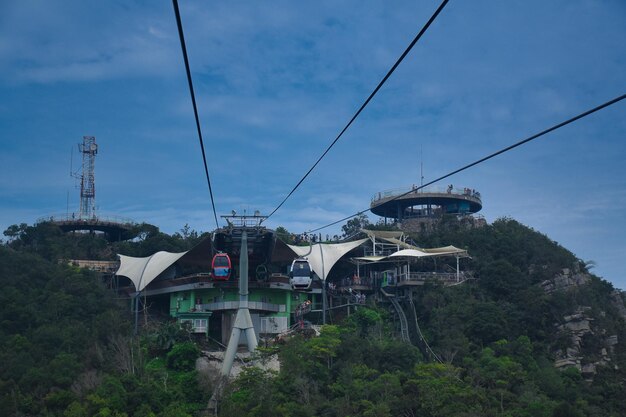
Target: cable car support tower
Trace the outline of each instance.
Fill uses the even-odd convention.
[[[222,216],[227,222],[234,243],[240,235],[239,266],[239,304],[227,349],[225,353],[221,374],[224,380],[229,376],[236,353],[241,334],[245,335],[248,351],[251,353],[255,351],[258,343],[249,309],[248,298],[248,284],[249,276],[248,271],[249,261],[248,238],[248,232],[252,233],[253,252],[256,241],[264,229],[260,224],[268,217],[260,215],[257,210],[252,216],[239,216],[233,211],[233,216]]]
[[[256,350],[258,343],[249,309],[248,298],[249,294],[248,287],[248,260],[248,231],[252,232],[253,247],[262,222],[268,217],[259,215],[257,211],[253,216],[239,216],[233,211],[233,216],[222,216],[227,221],[230,234],[234,237],[240,234],[239,267],[239,304],[227,348],[224,357],[221,372],[221,377],[208,404],[208,409],[216,411],[224,388],[227,383],[237,351],[241,334],[245,335],[248,350],[251,354]]]
[[[247,232],[244,226],[241,236],[240,265],[239,263],[239,304],[234,324],[225,355],[221,372],[222,377],[227,377],[229,376],[236,353],[241,334],[244,333],[247,343],[248,351],[252,353],[257,349],[257,340],[248,306],[248,255]]]

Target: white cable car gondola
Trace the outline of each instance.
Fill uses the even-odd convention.
[[[292,262],[289,273],[291,287],[295,290],[307,290],[310,288],[312,281],[312,271],[309,263],[307,258],[297,258]]]

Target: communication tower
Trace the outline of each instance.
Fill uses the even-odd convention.
[[[95,193],[95,175],[94,173],[95,159],[98,149],[95,136],[83,136],[83,144],[78,144],[79,150],[82,154],[82,174],[72,174],[80,180],[80,204],[79,219],[89,219],[96,218]]]
[[[61,230],[65,232],[88,231],[93,232],[98,231],[103,233],[109,241],[118,241],[131,239],[137,236],[139,230],[135,222],[115,216],[97,216],[95,200],[95,157],[98,152],[98,147],[95,136],[83,136],[83,142],[78,144],[78,148],[82,155],[82,162],[81,171],[74,172],[70,164],[70,175],[80,181],[80,205],[78,215],[74,212],[70,215],[69,210],[69,194],[67,214],[59,216],[47,216],[38,220],[38,222],[51,222],[59,226]],[[71,160],[73,162],[73,151]]]

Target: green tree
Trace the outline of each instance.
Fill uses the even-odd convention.
[[[278,226],[275,231],[277,237],[282,241],[289,244],[293,244],[295,243],[291,233],[284,227],[282,226]]]
[[[336,325],[323,325],[320,331],[320,336],[312,339],[308,342],[308,346],[311,350],[311,355],[316,358],[323,360],[329,370],[332,366],[333,360],[337,355],[337,347],[341,344],[339,329]]]
[[[365,214],[360,214],[355,217],[349,220],[348,220],[346,224],[342,226],[343,237],[349,237],[361,231],[361,229],[366,228],[371,224],[368,218]]]
[[[241,373],[238,377],[225,393],[222,408],[221,415],[225,417],[253,416],[264,417],[270,417],[277,416],[275,388],[275,376],[272,372],[267,372],[255,367],[249,367],[243,369]]]
[[[200,351],[196,345],[192,342],[185,342],[181,343],[175,344],[171,351],[167,355],[167,366],[172,369],[182,371],[189,371],[194,369],[196,361],[200,354]]]
[[[484,399],[481,393],[473,389],[466,383],[459,378],[460,370],[449,365],[437,364],[421,364],[416,366],[413,373],[405,385],[405,398],[409,397],[409,404],[416,415],[434,417],[469,415],[480,415]],[[414,395],[406,395],[412,393]]]
[[[9,226],[3,233],[5,237],[6,235],[9,239],[9,243],[24,236],[25,233],[28,226],[26,223],[22,223],[19,225],[14,225],[16,224]]]

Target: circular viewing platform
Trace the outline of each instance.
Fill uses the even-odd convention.
[[[373,196],[370,205],[370,211],[378,216],[400,220],[415,217],[430,217],[445,214],[471,214],[476,213],[482,209],[482,204],[480,193],[470,188],[454,188],[450,186],[442,189],[430,188],[417,190],[416,187],[411,188],[382,191]]]
[[[50,222],[58,226],[63,232],[82,231],[98,231],[104,233],[109,241],[134,239],[137,235],[137,224],[131,220],[113,216],[101,216],[89,218],[81,218],[74,215],[64,215],[66,214],[46,217],[38,219],[37,223]]]

